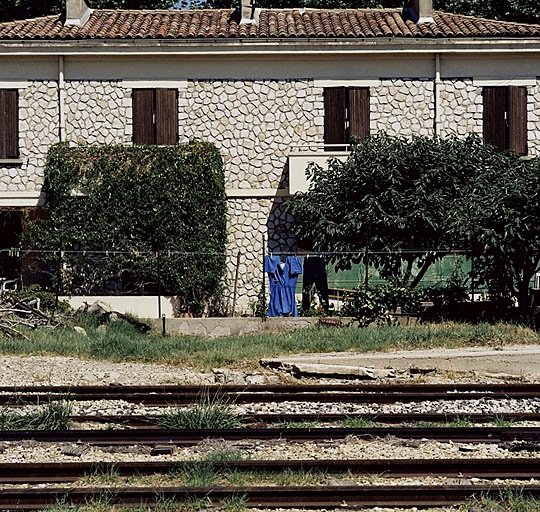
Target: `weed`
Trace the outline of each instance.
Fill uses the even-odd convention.
[[[194,406],[187,409],[176,409],[161,416],[157,419],[157,423],[160,427],[170,429],[229,429],[238,428],[241,424],[240,418],[231,412],[230,403],[226,401],[218,394],[211,396],[208,391],[204,391],[200,396],[198,401]]]
[[[209,487],[215,483],[219,475],[220,471],[212,461],[202,460],[204,461],[194,461],[181,464],[175,470],[180,473],[182,480],[182,484],[187,487]]]
[[[118,480],[119,476],[118,472],[114,464],[110,464],[106,463],[97,462],[92,464],[92,468],[88,474],[87,477],[91,482],[100,485],[106,485],[115,483]]]
[[[276,485],[280,486],[303,485],[320,485],[328,477],[325,471],[301,470],[295,470],[288,468],[275,475],[275,481]]]
[[[283,421],[279,423],[279,428],[300,429],[313,429],[318,427],[319,423],[316,421],[305,421],[301,422],[287,421]]]
[[[225,512],[242,512],[245,510],[247,501],[247,495],[236,495],[234,494],[224,500],[223,500],[222,504]]]
[[[205,460],[211,462],[215,463],[224,462],[230,462],[250,460],[252,459],[251,454],[241,452],[240,450],[224,450],[211,452],[205,457]]]
[[[46,405],[41,407],[38,411],[25,414],[10,413],[4,409],[0,414],[0,430],[67,430],[69,418],[71,413],[71,406],[69,402],[65,401],[53,401]]]
[[[460,427],[464,428],[473,427],[473,424],[468,416],[457,416],[451,421],[446,423],[445,426],[450,427]]]
[[[486,512],[538,512],[540,509],[540,500],[528,494],[525,489],[501,489],[499,497],[495,499],[482,496],[472,499],[458,510],[461,512],[470,512],[480,509]]]
[[[316,327],[291,332],[255,334],[220,338],[208,343],[202,338],[187,336],[183,337],[173,336],[162,338],[158,332],[140,333],[124,319],[109,323],[106,338],[97,330],[98,324],[93,318],[81,315],[77,323],[86,330],[88,337],[81,336],[69,326],[53,329],[41,328],[23,331],[30,341],[20,338],[1,338],[0,351],[5,354],[55,354],[115,361],[137,361],[182,364],[201,368],[257,366],[260,358],[302,352],[336,352],[351,351],[360,353],[398,349],[417,349],[439,347],[449,348],[484,345],[488,346],[503,339],[505,345],[516,343],[540,343],[540,333],[528,328],[503,323],[491,324],[486,323],[466,324],[447,322],[409,326],[384,325],[367,327],[363,329],[325,328],[323,337],[320,328]]]
[[[515,424],[514,420],[508,419],[507,419],[503,416],[496,415],[493,419],[493,424],[497,427],[505,428],[510,427],[511,427]]]
[[[360,417],[347,417],[341,422],[341,426],[347,428],[372,428],[377,426],[377,423],[373,421],[366,418]]]

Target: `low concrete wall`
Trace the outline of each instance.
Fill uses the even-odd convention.
[[[166,332],[170,335],[199,336],[214,338],[225,336],[249,334],[259,332],[274,332],[297,329],[317,325],[319,319],[312,317],[278,318],[270,318],[263,322],[260,318],[244,317],[236,318],[167,318],[166,323]],[[160,319],[153,320],[156,327],[160,329],[163,327]]]
[[[131,313],[143,318],[158,318],[158,296],[59,296],[60,300],[64,300],[68,302],[72,308],[77,309],[86,303],[91,304],[97,301],[101,301],[108,305],[115,311],[122,313]],[[173,308],[170,298],[161,296],[161,307],[162,313],[169,317],[173,317]]]

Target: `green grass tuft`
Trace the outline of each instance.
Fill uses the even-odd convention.
[[[360,417],[347,417],[341,422],[341,426],[345,428],[373,428],[378,426],[377,423],[369,419]]]
[[[0,430],[67,430],[71,409],[70,403],[66,401],[54,401],[40,408],[37,412],[33,412],[24,414],[10,413],[5,410],[0,413]]]
[[[241,419],[231,411],[230,403],[218,394],[212,396],[206,391],[201,394],[197,403],[192,407],[185,409],[176,409],[161,416],[157,420],[158,426],[168,429],[233,429],[241,426]]]

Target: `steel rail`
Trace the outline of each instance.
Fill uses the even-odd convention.
[[[540,442],[540,427],[511,427],[507,428],[493,427],[444,427],[430,428],[408,427],[376,427],[374,428],[315,428],[311,429],[285,428],[269,428],[257,429],[253,428],[188,430],[136,429],[110,430],[20,431],[0,431],[0,441],[4,442],[28,440],[59,443],[78,442],[93,445],[153,445],[157,444],[194,445],[207,438],[214,438],[232,440],[256,439],[260,440],[283,439],[294,442],[322,441],[332,439],[344,439],[350,436],[367,440],[389,436],[410,439],[426,439],[462,442],[480,442],[489,443],[519,441]]]
[[[210,385],[206,386],[198,385],[109,385],[67,386],[63,385],[37,386],[0,386],[0,393],[64,393],[83,394],[154,393],[186,393],[190,394],[203,392],[220,393],[255,392],[294,393],[317,392],[393,392],[424,393],[443,392],[447,393],[458,392],[515,392],[540,393],[540,383],[504,383],[500,384],[462,383],[455,383],[413,384],[409,383],[379,384],[361,383],[363,384],[300,384],[234,385]]]
[[[266,414],[247,414],[240,417],[245,424],[253,424],[258,425],[262,423],[270,424],[275,423],[312,421],[324,423],[343,421],[349,419],[358,419],[380,423],[389,424],[430,422],[439,423],[449,422],[457,420],[465,420],[471,423],[488,423],[496,420],[514,422],[540,422],[540,413],[503,413],[482,414],[458,413],[370,413],[366,414],[356,413],[331,414],[327,413]],[[110,423],[132,427],[140,427],[153,428],[163,416],[159,415],[74,415],[70,417],[70,421],[80,423],[84,422],[106,424]]]
[[[209,499],[214,503],[222,501],[233,496],[245,496],[247,506],[254,507],[281,508],[298,508],[302,507],[319,508],[334,507],[344,509],[355,507],[379,506],[402,507],[428,507],[452,505],[462,503],[474,496],[483,495],[494,499],[504,494],[505,490],[492,486],[481,485],[453,486],[380,486],[276,487],[232,487],[202,488],[169,487],[149,488],[132,487],[118,488],[111,487],[93,488],[50,488],[28,489],[3,489],[0,495],[0,510],[35,510],[45,508],[59,502],[76,505],[93,503],[106,496],[111,504],[134,506],[158,504],[160,500],[183,502],[192,499]],[[527,486],[525,493],[535,497],[540,497],[540,486]],[[505,489],[522,492],[523,488],[514,487]]]
[[[293,393],[239,392],[219,395],[228,401],[236,403],[300,402],[327,403],[386,403],[449,400],[508,399],[519,399],[536,398],[540,396],[538,392],[499,392],[429,393],[328,393],[319,392]],[[146,393],[110,393],[106,395],[86,393],[80,394],[70,393],[69,395],[57,394],[6,394],[0,395],[0,405],[35,405],[68,398],[74,401],[122,400],[127,402],[159,407],[164,406],[186,405],[196,403],[200,400],[200,394],[187,393],[183,394],[179,393],[150,394]]]
[[[489,479],[493,478],[508,479],[527,479],[540,477],[540,460],[531,458],[518,458],[516,459],[396,459],[328,460],[257,460],[214,462],[213,467],[218,471],[224,470],[268,472],[280,472],[285,470],[322,471],[333,474],[350,473],[357,475],[369,475],[375,474],[386,477],[414,477],[437,476],[468,478],[473,477]],[[119,476],[140,476],[154,474],[175,474],[187,466],[192,467],[205,462],[197,461],[161,461],[157,462],[98,462],[40,463],[0,463],[0,483],[18,484],[23,483],[47,483],[74,482],[84,477],[103,474],[113,474]]]

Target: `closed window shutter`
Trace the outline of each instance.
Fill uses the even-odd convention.
[[[324,125],[324,140],[325,144],[343,144],[347,142],[346,140],[345,113],[345,93],[346,91],[344,87],[337,87],[335,88],[328,88],[324,89],[324,106],[325,110]],[[326,148],[331,150],[333,148]]]
[[[506,106],[506,87],[484,87],[483,92],[483,131],[484,143],[493,145],[502,151],[507,149]]]
[[[370,123],[370,95],[369,88],[361,88],[353,87],[348,89],[349,97],[349,137],[355,137],[361,141],[365,140],[369,135]]]
[[[178,143],[178,102],[176,89],[156,89],[155,111],[156,129],[156,143],[159,145],[172,145]]]
[[[508,148],[513,150],[520,155],[526,155],[528,151],[527,144],[527,91],[526,87],[509,86],[508,89],[508,123],[509,127],[508,132]]]
[[[132,93],[133,109],[133,142],[136,144],[155,144],[154,111],[154,91],[151,89],[133,89]]]
[[[0,158],[17,158],[19,154],[18,110],[18,91],[9,89],[0,90]]]

